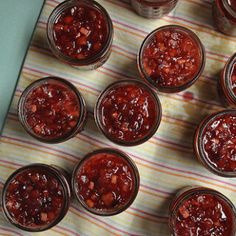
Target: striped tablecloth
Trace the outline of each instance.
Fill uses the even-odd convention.
[[[90,214],[73,200],[69,212],[60,224],[48,231],[47,235],[71,235],[94,236],[121,235],[170,236],[167,223],[168,219],[168,206],[177,189],[190,185],[198,185],[207,186],[219,190],[227,196],[236,204],[236,184],[234,179],[227,179],[215,176],[198,163],[193,154],[192,145],[193,134],[197,124],[208,114],[222,109],[216,90],[217,75],[227,60],[236,50],[236,38],[227,37],[215,31],[213,24],[210,0],[180,0],[174,12],[159,20],[148,20],[135,14],[128,3],[117,0],[98,0],[108,11],[113,21],[115,32],[111,56],[105,65],[95,71],[83,72],[61,63],[53,56],[48,47],[46,39],[46,24],[48,17],[52,10],[62,0],[48,0],[40,17],[15,94],[1,139],[0,154],[0,181],[2,186],[8,176],[16,169],[27,164],[39,162],[59,165],[71,172],[78,160],[92,150],[104,147],[115,147],[124,150],[131,156],[138,166],[141,177],[141,182],[139,194],[132,206],[124,212],[116,216],[110,217],[101,217]],[[99,93],[109,84],[114,81],[125,78],[139,78],[136,63],[136,56],[141,43],[147,34],[155,28],[169,24],[177,24],[187,27],[197,33],[205,46],[207,59],[205,71],[196,83],[186,91],[176,94],[159,94],[163,109],[163,117],[160,127],[154,137],[144,144],[139,146],[126,148],[117,146],[108,141],[97,129],[93,117],[93,108]],[[17,118],[17,103],[20,95],[27,85],[40,78],[50,75],[57,76],[70,80],[81,92],[87,102],[89,113],[88,122],[83,132],[67,142],[55,145],[49,145],[40,143],[28,136],[21,126]],[[1,212],[0,217],[0,235],[32,235],[15,228],[5,221]],[[35,235],[45,235],[47,233],[43,232]]]

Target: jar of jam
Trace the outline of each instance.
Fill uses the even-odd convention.
[[[235,150],[236,142],[236,110],[232,109],[215,113],[205,118],[199,125],[195,133],[194,143],[194,147],[195,155],[204,166],[211,171],[216,174],[225,177],[236,177],[236,148]]]
[[[92,213],[103,216],[109,216],[117,214],[127,209],[133,202],[138,194],[139,186],[139,173],[135,164],[127,154],[115,149],[100,149],[86,155],[78,164],[75,168],[72,177],[72,189],[77,199],[83,207]]]
[[[160,92],[173,93],[182,91],[192,85],[199,77],[203,71],[205,64],[205,50],[200,40],[195,33],[186,28],[176,25],[168,25],[159,28],[150,33],[145,39],[142,44],[138,55],[137,62],[139,71],[142,78]]]
[[[178,1],[179,0],[131,0],[131,3],[135,11],[140,15],[147,18],[160,18],[172,11],[175,7]]]
[[[218,82],[218,86],[219,94],[222,100],[224,105],[231,107],[236,107],[236,52],[227,62],[221,74],[220,78]]]
[[[40,141],[48,143],[56,143],[68,140],[74,136],[83,129],[86,117],[86,106],[83,98],[75,86],[66,80],[55,77],[47,77],[38,80],[29,85],[23,92],[18,103],[18,116],[22,125],[29,134]]]
[[[98,68],[104,64],[110,56],[113,37],[113,26],[110,17],[105,9],[98,3],[92,0],[69,0],[63,2],[56,7],[51,14],[48,20],[47,27],[47,33],[49,45],[53,53],[57,58],[66,63],[76,67],[79,69],[90,70]]]
[[[140,144],[146,141],[152,137],[158,129],[161,119],[161,104],[156,94],[148,85],[141,81],[130,79],[132,80],[120,80],[109,85],[100,95],[95,106],[94,113],[96,123],[98,127],[106,137],[116,144],[127,146],[132,146]]]
[[[62,169],[57,167],[44,164],[32,164],[23,167],[17,170],[9,177],[4,185],[2,196],[2,206],[4,214],[8,221],[22,230],[35,232],[47,230],[60,222],[66,214],[69,208],[71,193],[67,173]]]
[[[219,192],[215,190],[209,188],[201,187],[190,187],[186,188],[178,193],[172,202],[170,207],[169,222],[169,226],[171,231],[171,235],[176,236],[192,236],[190,235],[198,236],[196,235],[203,236],[217,235],[224,236],[234,236],[236,232],[236,210],[232,202],[225,196]]]
[[[232,36],[236,36],[236,1],[234,0],[214,0],[213,5],[213,16],[215,23],[216,26],[219,31],[227,35]]]

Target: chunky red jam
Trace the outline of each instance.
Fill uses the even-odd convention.
[[[233,216],[229,205],[224,200],[219,197],[208,194],[195,194],[181,204],[176,213],[173,232],[175,236],[233,236]]]
[[[111,88],[103,98],[101,102],[100,107],[98,108],[101,112],[101,121],[104,131],[115,140],[128,142],[132,142],[140,140],[148,135],[153,129],[155,125],[158,114],[156,102],[154,96],[145,88],[135,84],[122,84],[117,87]]]
[[[204,152],[207,158],[213,166],[222,171],[231,172],[236,170],[236,115],[230,114],[225,114],[217,117],[206,126],[203,132],[203,144]]]
[[[201,50],[196,40],[195,40],[187,33],[181,30],[174,28],[168,29],[163,29],[155,33],[152,39],[146,46],[143,51],[142,60],[143,68],[148,77],[149,81],[150,79],[154,85],[158,87],[178,87],[183,85],[191,81],[198,73],[202,65]]]
[[[58,138],[63,137],[69,133],[75,128],[78,123],[80,116],[80,104],[77,95],[73,90],[63,83],[56,80],[51,79],[44,82],[40,83],[31,90],[27,95],[24,102],[24,116],[26,121],[32,132],[36,135],[41,138],[48,139],[54,139]]]
[[[80,198],[86,203],[89,208],[93,208],[99,210],[111,210],[119,208],[127,204],[133,196],[135,184],[134,173],[127,161],[122,158],[116,154],[103,153],[99,153],[92,156],[84,162],[78,171],[76,180],[77,182],[77,190]]]
[[[90,58],[101,51],[108,39],[108,26],[104,15],[99,10],[94,7],[88,5],[82,4],[78,2],[76,6],[71,7],[63,11],[59,16],[54,24],[53,31],[54,29],[54,39],[57,49],[67,56],[71,58],[78,59],[83,59]]]
[[[6,190],[6,198],[5,198],[7,210],[14,221],[23,226],[32,228],[33,227],[39,227],[47,225],[53,222],[57,219],[61,212],[62,208],[64,204],[64,194],[62,186],[58,180],[54,176],[43,170],[34,168],[36,169],[26,170],[18,174],[15,178],[11,180]]]
[[[236,97],[236,62],[233,66],[233,68],[231,76],[231,83],[233,92]]]

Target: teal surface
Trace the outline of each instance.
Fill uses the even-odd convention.
[[[11,101],[17,82],[19,75],[29,43],[43,5],[44,0],[0,0],[0,134],[3,127],[4,123]]]

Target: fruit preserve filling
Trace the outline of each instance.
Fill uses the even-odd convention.
[[[48,139],[53,139],[62,137],[66,135],[72,131],[76,126],[79,120],[80,116],[80,104],[76,93],[70,88],[63,83],[55,80],[48,80],[47,82],[43,82],[36,86],[28,93],[24,102],[24,116],[27,124],[31,129],[34,134],[41,138]]]
[[[77,5],[69,8],[63,11],[59,16],[55,22],[53,27],[54,33],[54,39],[56,47],[60,51],[65,55],[75,59],[83,59],[90,58],[102,50],[108,38],[108,26],[104,14],[94,7],[78,3]]]
[[[108,210],[117,209],[127,204],[130,200],[134,192],[134,175],[133,171],[127,161],[120,157],[119,155],[110,153],[98,153],[86,160],[79,170],[77,176],[77,190],[80,198],[86,203],[89,208],[93,208],[99,210]]]
[[[236,62],[233,66],[231,77],[231,84],[234,95],[236,96]]]
[[[206,126],[203,132],[203,143],[204,153],[207,158],[214,167],[220,170],[229,172],[236,171],[236,115],[232,114],[225,114],[217,117]]]
[[[142,60],[143,68],[149,79],[155,86],[160,87],[178,87],[183,85],[189,82],[196,76],[200,69],[202,61],[201,54],[201,49],[196,41],[187,33],[175,28],[165,29],[156,32],[152,39],[143,50]]]
[[[195,195],[184,201],[177,211],[173,229],[175,233],[174,236],[204,236],[211,236],[215,235],[220,236],[231,236],[233,233],[233,216],[229,205],[222,199],[218,197],[208,194],[195,194]]]
[[[120,141],[125,141],[129,142],[136,141],[141,139],[150,133],[154,127],[158,112],[156,102],[154,96],[142,86],[133,84],[129,84],[127,85],[119,85],[119,87],[111,88],[103,98],[100,105],[101,115],[101,122],[104,130],[108,134],[114,139]]]
[[[5,201],[8,212],[13,220],[23,226],[28,227],[39,227],[47,225],[53,222],[57,219],[60,214],[64,204],[64,194],[62,186],[58,180],[54,176],[43,170],[34,168],[36,169],[26,170],[20,173],[13,179],[11,181],[7,188]]]

